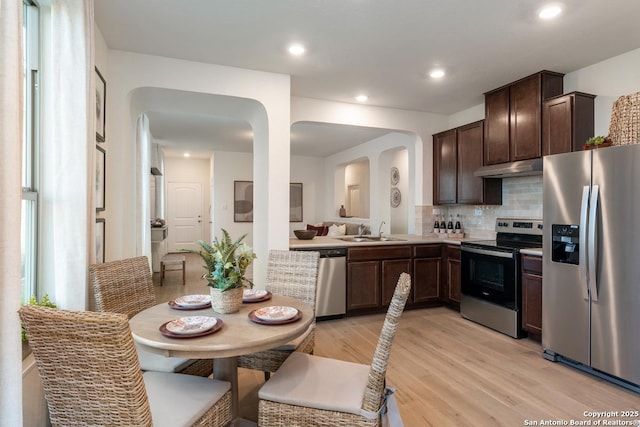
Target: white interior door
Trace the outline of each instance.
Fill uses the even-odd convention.
[[[202,187],[201,183],[175,183],[169,182],[167,189],[168,235],[168,252],[176,252],[182,249],[199,249],[198,240],[203,239],[202,232]]]

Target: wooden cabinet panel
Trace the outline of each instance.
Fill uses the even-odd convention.
[[[526,255],[522,255],[521,262],[522,276],[522,305],[523,309],[522,316],[523,329],[540,338],[542,331],[542,257]]]
[[[586,140],[594,135],[594,95],[578,92],[568,94],[552,98],[543,102],[542,115],[542,141],[543,155],[563,153],[582,150]]]
[[[413,292],[413,303],[437,301],[440,297],[441,273],[442,258],[439,256],[432,258],[418,258],[413,260],[414,281]]]
[[[533,75],[514,84],[510,87],[510,160],[513,161],[523,160],[541,157],[541,84],[539,75]]]
[[[484,121],[478,121],[470,124],[433,135],[434,159],[434,173],[433,177],[434,195],[434,205],[459,204],[491,204],[498,205],[502,203],[502,190],[501,179],[485,179],[474,176],[474,172],[483,165],[484,127]]]
[[[349,248],[347,254],[347,261],[350,262],[356,261],[375,260],[406,258],[411,258],[411,246],[407,245],[398,246],[384,245],[378,246],[369,246],[365,247]]]
[[[446,279],[447,299],[451,302],[460,304],[461,282],[461,273],[460,250],[459,246],[447,246],[447,256],[446,260],[447,270],[447,281]]]
[[[562,94],[563,88],[563,74],[546,71],[542,71],[512,83],[504,87],[485,93],[485,116],[484,165],[497,164],[541,157],[542,153],[541,135],[542,131],[542,100]]]
[[[380,276],[379,261],[366,261],[364,262],[353,262],[347,264],[347,311],[365,309],[373,309],[379,307],[381,303]]]
[[[484,157],[484,165],[498,164],[508,162],[510,157],[509,148],[509,88],[507,87],[485,94],[485,120]]]
[[[413,277],[411,266],[411,259],[402,259],[400,260],[385,260],[381,262],[382,280],[381,288],[382,292],[382,306],[388,306],[393,296],[394,291],[401,273],[405,272],[409,274]]]
[[[433,190],[434,194],[434,204],[438,205],[445,204],[455,204],[457,199],[456,194],[457,170],[457,149],[456,151],[457,142],[456,129],[433,135],[434,165],[434,177],[438,177],[433,182],[434,186]]]
[[[484,122],[481,121],[458,128],[457,161],[457,203],[464,204],[479,204],[483,203],[483,178],[474,176],[474,172],[482,166],[483,156],[483,142]]]

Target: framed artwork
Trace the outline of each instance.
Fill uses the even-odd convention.
[[[95,233],[96,241],[95,239],[96,249],[96,256],[95,263],[105,263],[105,218],[96,218],[96,228]]]
[[[106,107],[106,82],[96,66],[95,71],[97,76],[96,81],[96,120],[95,124],[96,128],[96,138],[98,142],[105,142]]]
[[[289,215],[290,217],[289,222],[303,222],[303,183],[290,183],[290,210]]]
[[[234,222],[253,222],[253,181],[234,181]]]
[[[96,211],[105,211],[105,187],[106,183],[105,179],[106,159],[106,153],[104,149],[97,145],[96,146],[95,173],[95,195]]]
[[[253,181],[234,181],[234,222],[253,222]],[[290,183],[290,204],[289,209],[290,222],[303,222],[303,183]]]

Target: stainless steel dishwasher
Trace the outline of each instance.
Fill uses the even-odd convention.
[[[317,320],[326,320],[335,318],[344,317],[346,310],[346,248],[327,248],[321,249],[294,249],[297,250],[305,250],[316,251],[320,253],[318,282],[318,286],[316,300],[316,316]]]

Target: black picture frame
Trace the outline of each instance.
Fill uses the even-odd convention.
[[[234,222],[253,222],[253,181],[234,181]],[[289,222],[303,222],[303,183],[290,183]]]
[[[105,211],[106,193],[106,150],[96,144],[95,173],[95,196],[96,212]]]
[[[97,76],[96,81],[96,121],[95,125],[96,129],[96,140],[99,142],[105,142],[106,118],[106,83],[104,78],[96,66],[95,71]]]
[[[105,263],[105,243],[106,239],[105,236],[106,226],[106,222],[104,218],[96,218],[95,242],[96,244],[96,256],[95,263]]]

